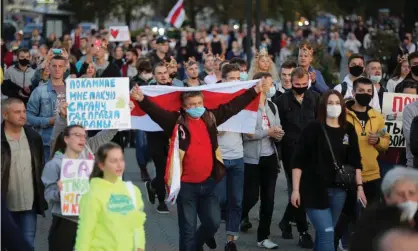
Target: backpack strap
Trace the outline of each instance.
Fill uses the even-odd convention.
[[[276,114],[276,108],[273,102],[269,100],[267,100],[268,102],[269,107],[271,111],[272,111],[275,116]]]
[[[128,191],[132,201],[134,205],[135,210],[137,208],[136,199],[136,195],[133,183],[130,181],[126,181],[128,182],[124,182],[126,187]]]
[[[341,88],[342,86],[341,90],[341,94],[343,97],[344,98],[348,88],[348,85],[345,81],[341,83]]]

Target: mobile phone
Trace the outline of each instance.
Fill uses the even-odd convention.
[[[363,208],[366,208],[366,206],[364,202],[363,202],[361,198],[360,197],[359,201]]]
[[[62,49],[53,49],[52,51],[54,55],[61,55],[62,53]]]

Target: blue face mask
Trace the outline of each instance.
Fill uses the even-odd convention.
[[[194,118],[199,118],[203,115],[206,110],[205,107],[201,106],[202,107],[196,107],[187,109],[186,112],[188,115]]]
[[[240,80],[242,81],[246,81],[248,78],[248,73],[246,72],[240,72]]]
[[[273,97],[276,93],[276,91],[275,86],[271,86],[273,87],[270,87],[269,91],[266,93],[266,97],[269,98]]]

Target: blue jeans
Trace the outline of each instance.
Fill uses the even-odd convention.
[[[324,209],[306,208],[307,214],[314,227],[316,232],[315,237],[315,242],[314,251],[335,251],[334,244],[334,228],[338,221],[340,215],[344,206],[345,201],[346,197],[346,193],[343,189],[335,188],[328,189],[328,194],[329,208]]]
[[[45,163],[49,161],[51,158],[50,154],[51,148],[50,146],[45,145],[43,146],[44,150],[44,159]]]
[[[243,158],[230,160],[225,159],[223,160],[226,170],[226,174],[222,180],[218,184],[216,190],[219,197],[220,204],[222,209],[226,205],[226,234],[233,236],[238,236],[241,220],[242,208],[242,204],[244,181],[244,176],[245,170]]]
[[[24,237],[29,244],[34,248],[37,223],[37,215],[34,209],[26,211],[11,212],[11,215],[13,219],[16,224],[20,229],[21,230]]]
[[[210,178],[201,183],[189,183],[181,182],[181,188],[177,200],[178,219],[179,231],[179,246],[181,251],[196,251],[196,247],[200,247],[204,245],[205,241],[214,236],[218,229],[220,224],[220,220],[219,199],[215,192],[216,182],[214,179]],[[196,232],[198,215],[201,223],[201,224]]]
[[[140,168],[146,168],[147,164],[151,158],[149,152],[148,153],[147,140],[146,134],[144,131],[138,130],[136,132],[136,156],[137,162]]]

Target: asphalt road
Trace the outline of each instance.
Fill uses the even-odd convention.
[[[169,206],[170,214],[162,215],[157,213],[154,206],[149,203],[146,199],[144,183],[141,180],[139,169],[136,162],[134,149],[127,149],[125,158],[127,166],[126,175],[126,179],[131,181],[140,188],[142,192],[147,218],[145,229],[146,233],[146,251],[178,251],[178,228],[177,211],[175,206]],[[286,187],[286,182],[283,171],[279,175],[277,182],[275,200],[275,206],[273,216],[273,221],[271,227],[271,234],[270,238],[279,245],[280,250],[292,251],[303,250],[297,246],[297,240],[298,236],[296,227],[293,227],[293,233],[295,238],[292,240],[285,240],[281,238],[281,232],[278,227],[278,225],[288,201]],[[247,251],[260,250],[256,244],[256,230],[258,222],[257,218],[258,210],[258,205],[252,211],[250,215],[250,219],[253,224],[253,228],[247,233],[242,233],[237,241],[237,246],[239,251]],[[35,251],[48,251],[47,237],[51,221],[51,216],[48,211],[46,218],[39,217],[36,239],[36,246]],[[216,236],[218,246],[217,251],[223,251],[225,240],[225,224],[221,224],[220,228]],[[153,176],[154,172],[153,163],[148,164],[149,173]],[[207,246],[204,250],[210,250]]]

